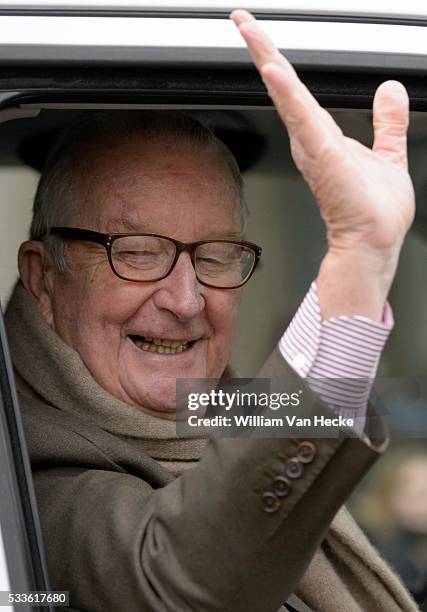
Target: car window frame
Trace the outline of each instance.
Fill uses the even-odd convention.
[[[172,49],[165,53],[153,64],[153,56],[148,54],[141,58],[122,58],[118,61],[101,60],[94,55],[85,67],[77,65],[88,49],[84,49],[74,62],[47,62],[41,67],[35,69],[24,54],[9,57],[5,64],[0,57],[0,113],[15,112],[17,116],[53,105],[61,108],[67,105],[113,103],[111,104],[186,105],[244,107],[271,107],[271,102],[257,73],[251,65],[240,57],[233,57],[223,63],[215,49],[207,50],[202,65],[194,65],[194,53],[181,57],[179,66],[171,64]],[[12,590],[49,590],[49,584],[30,466],[18,405],[10,357],[2,318],[0,321],[0,460],[7,468],[7,494],[2,497],[9,502],[0,505],[0,521]],[[412,109],[427,111],[427,86],[425,80],[427,69],[427,53],[422,64],[409,74],[406,64],[369,65],[369,57],[365,57],[369,70],[362,72],[344,54],[332,70],[325,70],[325,64],[333,64],[333,55],[322,57],[322,63],[313,63],[313,58],[302,51],[296,51],[289,57],[296,65],[308,86],[322,104],[332,108],[371,108],[374,90],[384,78],[399,78],[407,87],[412,101]],[[120,88],[116,85],[119,70]]]

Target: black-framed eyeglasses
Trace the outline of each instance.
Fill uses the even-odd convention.
[[[139,282],[158,281],[168,276],[175,266],[181,252],[189,251],[197,279],[203,285],[223,289],[231,289],[241,287],[249,280],[261,258],[262,248],[253,243],[228,240],[210,240],[191,243],[184,243],[165,236],[153,234],[125,233],[107,234],[85,229],[66,227],[52,227],[49,233],[67,240],[89,241],[102,245],[106,250],[111,268],[115,275],[124,280]]]

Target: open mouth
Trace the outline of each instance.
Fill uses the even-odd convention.
[[[154,338],[136,335],[129,335],[130,338],[135,345],[140,349],[147,352],[165,354],[174,354],[181,353],[191,348],[196,341],[190,341]]]

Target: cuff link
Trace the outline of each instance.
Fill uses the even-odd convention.
[[[306,365],[307,361],[307,357],[302,353],[297,353],[294,357],[292,361],[292,364],[294,368],[298,370],[298,369],[302,368]]]

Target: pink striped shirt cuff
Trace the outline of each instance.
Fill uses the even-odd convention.
[[[288,363],[302,378],[306,379],[311,389],[339,415],[354,419],[354,431],[362,436],[365,426],[368,400],[382,351],[394,324],[391,306],[386,301],[382,322],[375,322],[364,316],[339,316],[322,321],[320,305],[315,281],[313,282],[296,314],[279,342],[279,348],[282,355]]]

